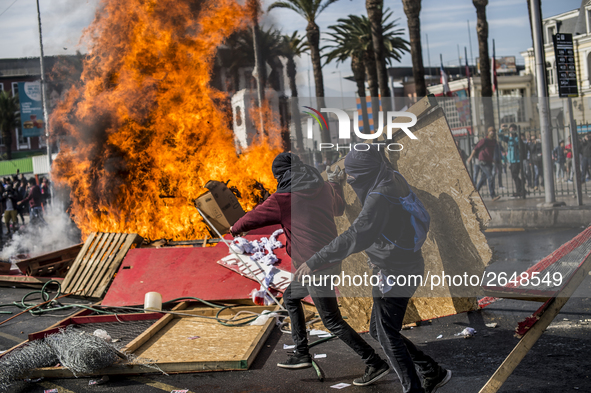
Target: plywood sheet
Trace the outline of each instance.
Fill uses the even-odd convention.
[[[394,141],[402,144],[404,148],[401,152],[390,153],[389,158],[394,167],[404,176],[431,215],[431,225],[428,237],[422,249],[425,262],[425,272],[432,274],[464,274],[481,276],[493,255],[482,232],[491,218],[479,194],[475,189],[458,152],[442,109],[438,108],[420,118],[416,126],[411,129],[419,139],[413,141],[403,133],[395,134]],[[404,323],[410,323],[476,309],[476,298],[464,288],[454,288],[446,285],[432,290],[428,287],[419,287],[409,305]],[[348,322],[357,330],[368,330],[371,306],[371,287],[339,287],[342,296],[341,302],[343,314],[349,315]],[[344,190],[347,207],[344,215],[335,219],[340,234],[349,227],[361,210],[361,204],[351,187],[346,185]],[[343,263],[343,270],[348,274],[372,274],[367,266],[365,252],[350,256]]]
[[[134,353],[138,356],[154,360],[159,363],[166,362],[204,362],[227,361],[237,361],[247,357],[247,353],[252,343],[263,328],[263,326],[245,326],[237,328],[224,326],[214,321],[188,317],[174,319],[157,333]],[[188,339],[195,336],[200,336],[196,339]]]

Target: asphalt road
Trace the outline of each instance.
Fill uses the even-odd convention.
[[[311,369],[292,371],[277,368],[275,363],[285,359],[287,351],[283,350],[283,344],[291,344],[291,338],[275,329],[249,371],[183,374],[166,376],[153,374],[141,376],[112,377],[105,384],[89,386],[89,381],[98,378],[44,380],[36,383],[19,383],[12,386],[11,392],[40,392],[55,388],[60,392],[157,392],[187,389],[192,392],[336,392],[331,386],[341,382],[348,383],[363,373],[364,365],[348,347],[338,340],[333,340],[315,347],[312,352],[327,354],[326,358],[318,360],[328,378],[320,383]],[[518,342],[513,333],[515,326],[539,307],[539,303],[503,299],[481,310],[438,319],[403,333],[445,367],[453,370],[453,379],[438,393],[478,392]],[[591,392],[591,324],[579,323],[591,317],[591,302],[585,294],[591,289],[591,280],[589,276],[503,386],[500,392],[531,392],[550,393],[570,391]],[[579,233],[583,229],[547,229],[518,232],[487,233],[489,244],[493,248],[495,261],[489,268],[524,270]],[[24,315],[0,327],[0,350],[4,350],[25,339],[27,333],[39,330],[56,322],[62,317],[35,317]],[[367,387],[346,387],[343,392],[403,392],[395,374],[391,374],[374,385]],[[0,288],[0,304],[19,299],[29,290]],[[475,338],[465,339],[455,335],[468,326],[477,330]],[[382,353],[377,343],[369,335],[363,334],[367,341]],[[492,329],[484,326],[495,321],[499,327]]]

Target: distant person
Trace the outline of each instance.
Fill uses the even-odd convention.
[[[556,178],[556,182],[557,181],[565,182],[565,168],[566,160],[565,145],[564,140],[560,140],[558,146],[553,149],[552,154],[552,159],[556,170],[555,174]]]
[[[44,207],[51,203],[51,198],[50,187],[49,182],[47,178],[43,178],[40,189],[41,190],[42,198],[42,203]]]
[[[22,200],[16,203],[19,205],[29,202],[29,210],[30,220],[37,219],[43,220],[42,199],[42,195],[39,187],[36,183],[35,177],[34,178],[29,179],[29,188],[28,195]]]
[[[476,186],[477,191],[480,191],[485,182],[487,182],[489,193],[494,202],[495,201],[501,198],[497,196],[495,190],[495,180],[493,175],[494,153],[497,144],[496,137],[496,133],[493,127],[489,127],[487,136],[479,141],[468,158],[466,163],[470,163],[474,156],[477,156],[480,163],[480,168],[482,172],[482,176]]]
[[[521,134],[520,156],[522,161],[522,165],[524,177],[524,188],[527,182],[527,188],[533,188],[533,181],[530,163],[529,143],[526,134]]]
[[[26,198],[27,194],[27,181],[23,179],[21,179],[17,187],[15,187],[15,188],[17,192],[18,198],[17,202],[22,201],[22,200]],[[27,212],[27,206],[24,204],[17,204],[17,212],[21,219],[23,225],[24,223],[25,225],[24,213]]]
[[[500,143],[497,142],[494,152],[494,158],[493,156],[494,163],[494,167],[493,176],[496,176],[498,180],[498,186],[499,190],[504,189],[503,185],[502,176],[504,167],[503,166],[503,158],[504,150]]]
[[[520,176],[521,170],[521,162],[520,151],[521,141],[517,134],[517,128],[515,124],[511,124],[508,128],[506,124],[503,124],[501,130],[499,130],[499,139],[507,143],[507,160],[510,166],[512,178],[515,184],[515,190],[514,197],[519,197],[524,199],[526,195],[525,190],[525,185]],[[509,132],[509,135],[505,134]]]
[[[8,236],[11,236],[18,226],[17,207],[18,198],[18,194],[11,184],[7,185],[3,194],[2,195],[2,203],[4,210],[4,220],[7,228],[7,232]],[[11,222],[13,229],[11,232]]]
[[[572,149],[571,138],[572,137],[568,136],[568,142],[565,146],[565,150],[566,156],[565,165],[567,182],[572,182],[573,180],[573,170],[574,168],[572,164],[573,162],[573,156]]]
[[[534,190],[539,190],[540,185],[543,186],[543,168],[542,147],[540,141],[534,136],[536,135],[531,135],[530,138],[529,148],[533,179]],[[542,179],[540,182],[540,178]]]
[[[586,134],[583,140],[580,145],[581,147],[580,152],[582,156],[581,163],[581,183],[586,182],[587,178],[587,174],[590,170],[591,160],[591,138],[590,134]]]
[[[466,164],[466,161],[468,157],[465,151],[461,148],[457,139],[456,138],[455,143],[457,148],[459,153],[460,153],[461,158],[463,163]]]

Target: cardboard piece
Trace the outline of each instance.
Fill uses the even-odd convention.
[[[195,199],[195,206],[206,215],[209,220],[221,234],[227,233],[229,229],[238,219],[242,217],[245,213],[238,200],[231,190],[227,188],[224,183],[210,180],[205,186],[209,191]]]

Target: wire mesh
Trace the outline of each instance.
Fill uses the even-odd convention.
[[[115,348],[120,349],[132,341],[151,326],[157,320],[142,320],[138,321],[125,321],[124,323],[118,322],[107,322],[71,325],[72,329],[81,332],[92,334],[98,329],[105,330],[113,340],[112,343]]]

